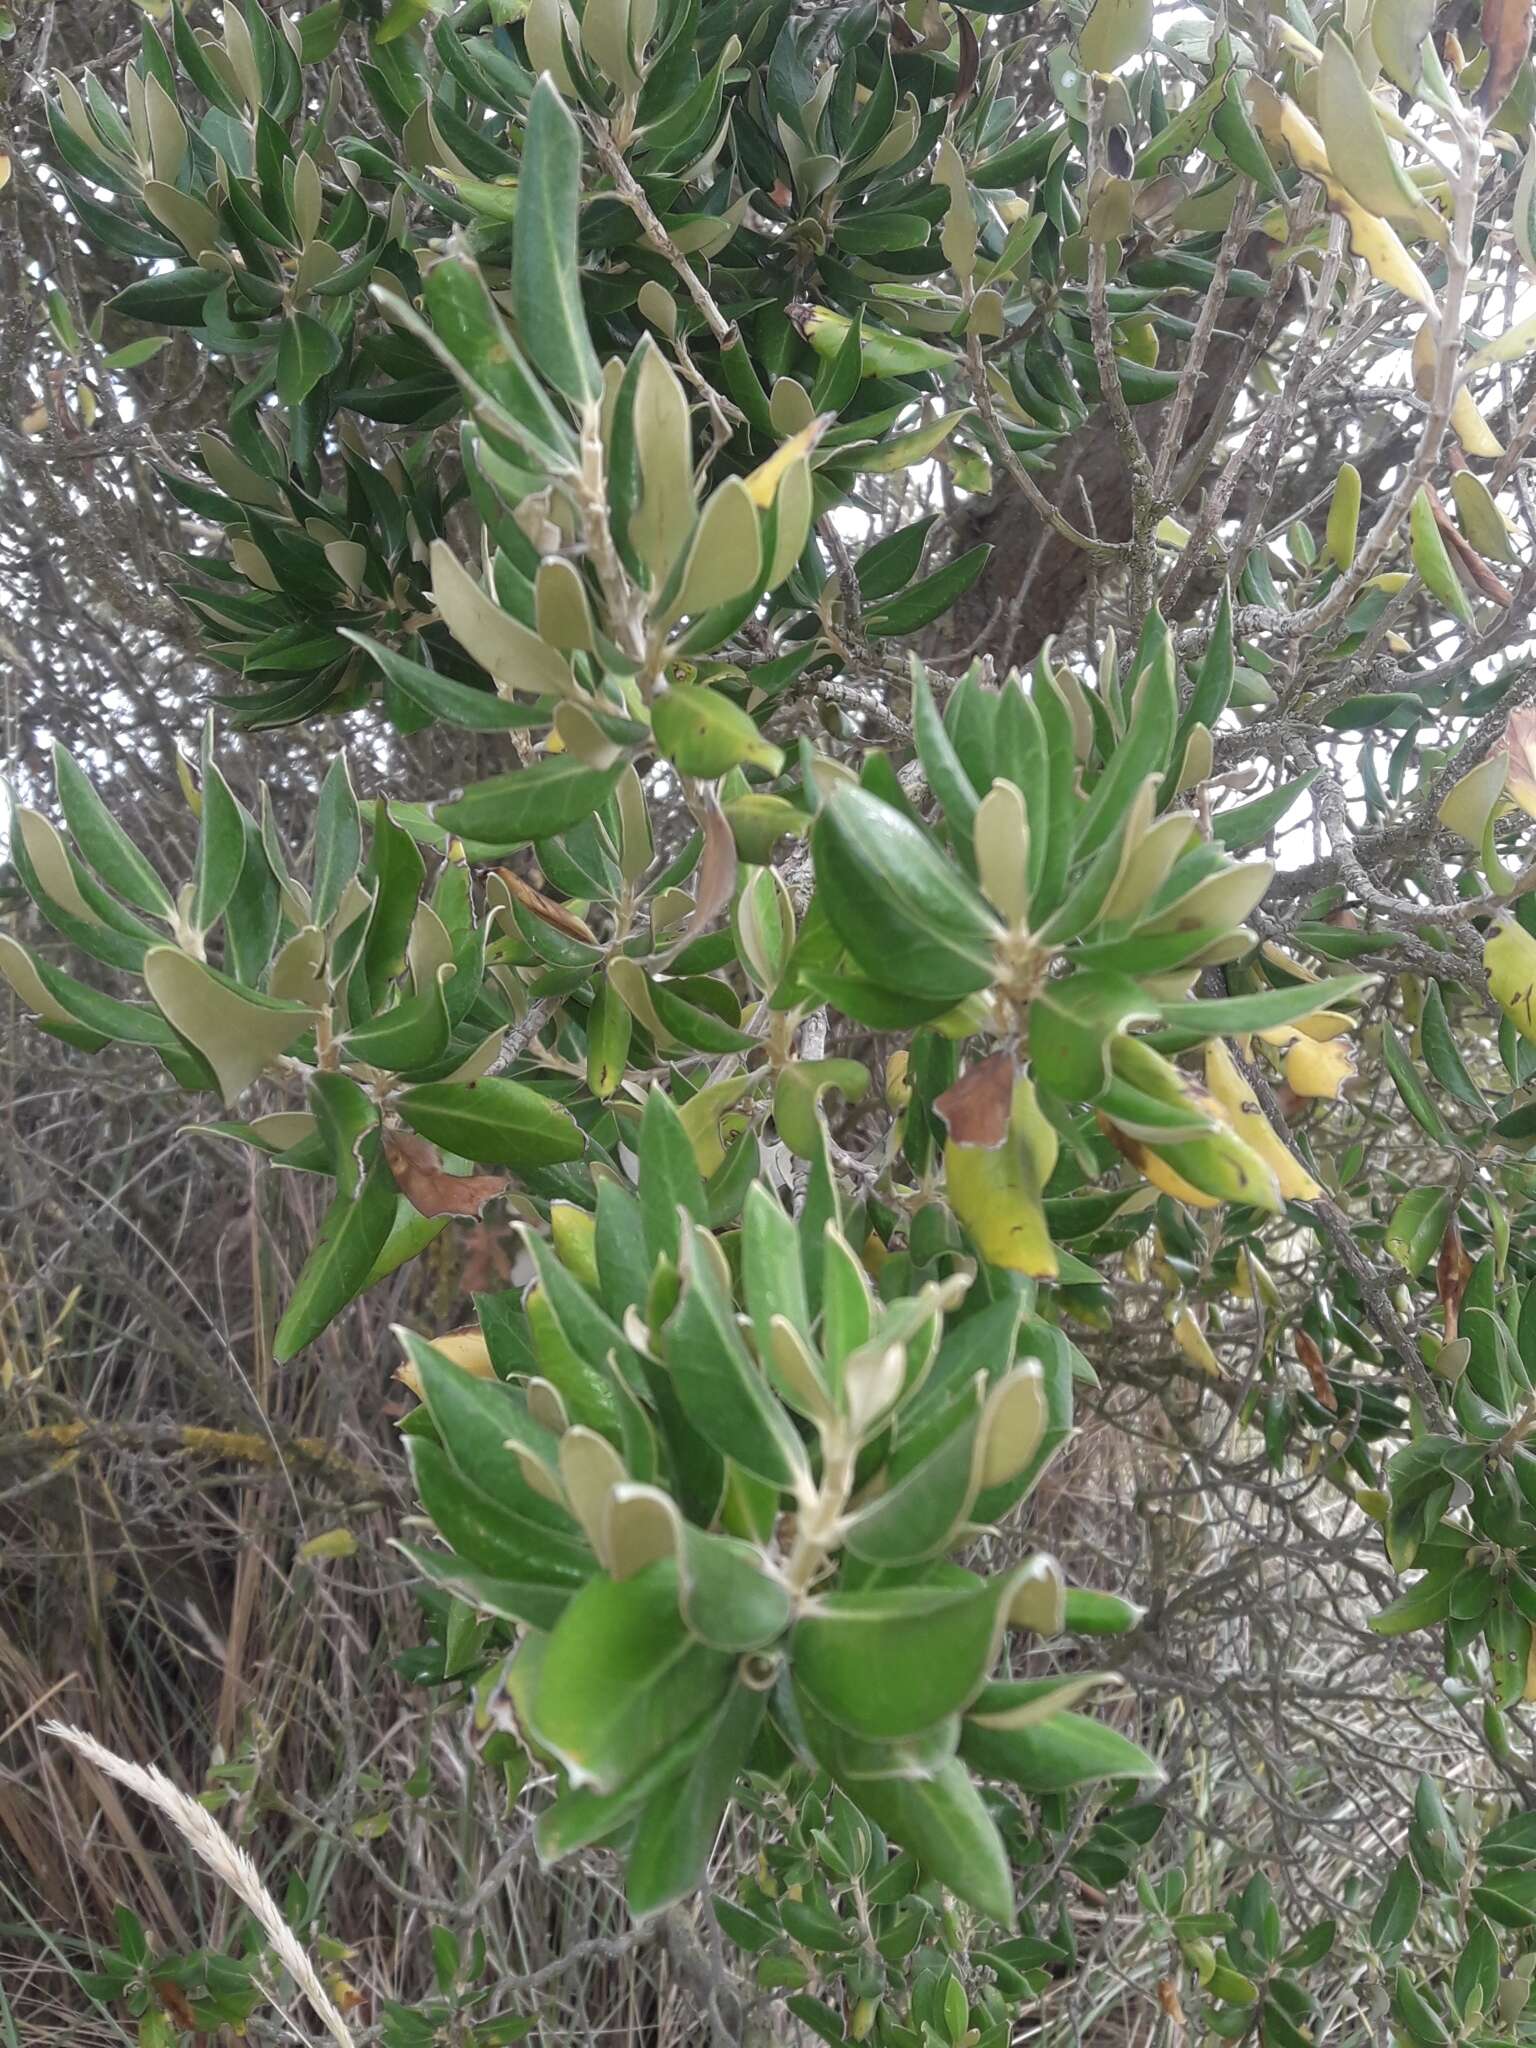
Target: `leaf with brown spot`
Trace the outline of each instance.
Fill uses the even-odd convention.
[[[505,1175],[458,1175],[448,1172],[435,1145],[412,1133],[391,1130],[383,1134],[383,1152],[399,1189],[419,1214],[429,1217],[456,1215],[478,1217],[486,1202],[505,1192],[509,1182]]]
[[[707,929],[729,902],[735,888],[737,873],[737,856],[734,836],[720,806],[710,797],[702,819],[704,847],[697,874],[694,908],[685,922],[681,936],[689,940]]]
[[[1452,1342],[1457,1338],[1460,1307],[1473,1271],[1473,1263],[1463,1246],[1456,1215],[1453,1209],[1442,1239],[1436,1266],[1436,1281],[1437,1293],[1444,1312],[1446,1342]]]
[[[1448,514],[1432,487],[1425,485],[1425,491],[1438,528],[1464,584],[1469,583],[1484,595],[1508,610],[1514,602],[1512,594]]]
[[[1014,1082],[1014,1063],[1011,1054],[1001,1051],[970,1067],[957,1082],[935,1099],[933,1107],[945,1123],[950,1139],[957,1144],[994,1150],[1003,1144],[1008,1132]]]
[[[1488,67],[1477,94],[1477,104],[1487,113],[1495,112],[1506,98],[1530,49],[1532,34],[1532,0],[1484,0],[1481,22],[1482,37],[1489,53]]]
[[[1297,1356],[1309,1376],[1315,1398],[1332,1413],[1338,1413],[1338,1397],[1326,1371],[1322,1354],[1316,1343],[1305,1330],[1297,1329],[1294,1334],[1294,1344]]]
[[[598,941],[586,923],[565,905],[550,899],[509,868],[501,867],[497,872],[514,899],[536,917],[570,937],[587,944],[596,945]]]

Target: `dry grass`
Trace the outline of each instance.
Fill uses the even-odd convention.
[[[407,1573],[387,1542],[405,1505],[393,1435],[391,1319],[438,1328],[463,1310],[456,1253],[424,1261],[408,1285],[385,1289],[286,1373],[272,1370],[263,1339],[289,1252],[313,1221],[299,1213],[308,1189],[257,1187],[233,1151],[177,1135],[179,1098],[129,1077],[12,1028],[0,1115],[9,1167],[0,1238],[6,1285],[0,1317],[0,2003],[0,2041],[92,2043],[126,2038],[70,1981],[91,1940],[111,1939],[113,1905],[128,1903],[165,1944],[220,1943],[235,1929],[241,1909],[108,1780],[80,1771],[41,1728],[48,1716],[76,1723],[120,1756],[157,1766],[193,1794],[212,1782],[227,1796],[218,1816],[278,1897],[300,1875],[326,1932],[352,1948],[349,1971],[372,2007],[428,1992],[431,1926],[482,1933],[506,2009],[542,2011],[550,2039],[697,2040],[695,2008],[661,1936],[632,1937],[611,1868],[544,1874],[533,1857],[525,1816],[503,1812],[495,1774],[477,1764],[462,1716],[438,1713],[391,1670],[391,1659],[420,1634]],[[186,1453],[186,1425],[265,1440],[266,1464]],[[339,1525],[359,1541],[351,1558],[303,1563],[300,1545]],[[313,1436],[345,1457],[345,1485],[287,1446]],[[85,1423],[77,1448],[38,1458],[36,1432]]]

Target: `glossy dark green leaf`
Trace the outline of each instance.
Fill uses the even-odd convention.
[[[675,1107],[663,1088],[653,1086],[647,1095],[640,1128],[639,1149],[642,1220],[646,1256],[651,1266],[663,1254],[676,1266],[681,1256],[680,1210],[699,1225],[707,1221],[707,1202],[691,1141]]]
[[[865,632],[874,639],[915,633],[951,609],[983,572],[992,549],[988,543],[970,549],[898,595],[867,610],[862,621]]]
[[[498,1076],[477,1081],[428,1083],[405,1091],[396,1100],[396,1108],[412,1130],[447,1150],[478,1162],[528,1171],[580,1158],[586,1146],[581,1130],[566,1110],[523,1084]]]
[[[866,975],[882,986],[936,1000],[956,1001],[990,984],[994,973],[993,952],[1003,927],[982,898],[921,828],[890,805],[863,789],[841,783],[829,796],[813,826],[812,841],[819,898],[846,949]]]
[[[389,1235],[396,1213],[397,1189],[375,1132],[363,1139],[359,1155],[365,1161],[355,1193],[338,1192],[322,1222],[318,1238],[305,1261],[273,1339],[273,1356],[284,1364],[321,1332],[365,1287],[377,1255]]]
[[[1411,1934],[1421,1906],[1422,1890],[1418,1876],[1408,1858],[1404,1855],[1394,1866],[1374,1912],[1370,1926],[1370,1940],[1377,1951],[1384,1954],[1401,1947]]]
[[[339,364],[342,353],[340,341],[331,329],[311,314],[299,311],[289,313],[284,320],[278,344],[276,371],[276,391],[285,405],[299,406],[320,379]]]
[[[461,729],[476,731],[510,731],[546,723],[548,708],[515,702],[444,676],[364,635],[344,628],[342,635],[363,649],[376,661],[394,689],[431,718]]]
[[[349,884],[358,872],[362,855],[362,831],[361,818],[345,754],[338,752],[326,773],[317,806],[312,868],[311,913],[313,922],[324,927],[334,917]]]
[[[202,933],[210,929],[224,912],[236,892],[246,855],[246,833],[240,808],[215,762],[205,757],[201,796],[202,806],[189,917],[194,928]]]

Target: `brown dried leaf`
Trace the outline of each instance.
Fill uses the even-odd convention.
[[[196,2013],[182,1988],[171,1979],[160,1979],[153,1982],[153,1990],[164,2012],[178,2030],[191,2033],[198,2027]]]
[[[492,1226],[482,1223],[464,1235],[461,1243],[465,1255],[460,1281],[463,1292],[470,1295],[501,1290],[510,1285],[513,1271],[512,1257],[502,1235]]]
[[[1176,2028],[1182,2028],[1187,2024],[1176,1984],[1172,1979],[1165,1977],[1158,1980],[1156,1990],[1158,2002],[1164,2014]]]
[[[1008,1133],[1014,1084],[1014,1060],[1008,1052],[999,1052],[972,1066],[954,1085],[934,1100],[934,1109],[945,1123],[951,1140],[959,1145],[995,1149],[1002,1145]]]
[[[496,870],[514,899],[542,921],[570,937],[587,944],[597,945],[596,937],[584,921],[566,906],[548,898],[509,868],[503,867]]]
[[[455,1215],[478,1217],[486,1202],[505,1192],[509,1180],[503,1175],[455,1175],[446,1171],[437,1148],[416,1134],[393,1130],[384,1133],[383,1150],[398,1187],[419,1214],[428,1217]]]
[[[1318,1346],[1305,1330],[1297,1329],[1294,1333],[1294,1345],[1298,1358],[1309,1376],[1315,1398],[1332,1413],[1338,1413],[1337,1394],[1326,1372],[1324,1359]]]
[[[1482,37],[1489,53],[1488,67],[1477,94],[1477,103],[1486,113],[1496,111],[1506,98],[1530,49],[1532,34],[1532,0],[1484,0],[1481,22]]]

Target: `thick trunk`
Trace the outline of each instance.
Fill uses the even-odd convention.
[[[1027,662],[1046,638],[1067,632],[1082,615],[1092,593],[1097,564],[1041,519],[1006,478],[992,497],[977,507],[960,531],[959,546],[989,541],[994,549],[985,571],[945,624],[946,646],[990,654],[999,670]],[[1080,431],[1057,447],[1053,475],[1038,478],[1046,495],[1079,527],[1110,541],[1124,541],[1130,534],[1130,494],[1118,447],[1101,407]],[[1190,410],[1183,448],[1194,448],[1216,419],[1232,410],[1260,331],[1271,332],[1279,311],[1268,299],[1234,298],[1224,304]],[[1139,407],[1133,416],[1148,448],[1157,450],[1167,407]],[[1196,480],[1183,502],[1198,504],[1200,480]]]

